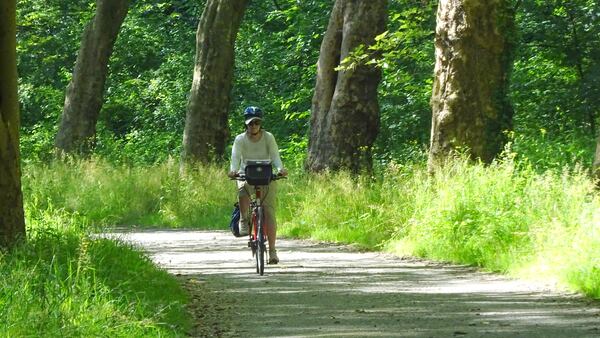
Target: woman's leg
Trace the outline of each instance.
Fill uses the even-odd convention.
[[[277,185],[273,182],[267,187],[263,187],[263,191],[265,191],[264,202],[265,220],[265,224],[267,228],[267,233],[269,245],[269,249],[270,263],[275,264],[279,261],[276,250],[277,229],[276,214],[276,201]]]
[[[239,200],[240,214],[240,226],[244,225],[244,226],[247,231],[249,222],[249,217],[250,199],[246,196],[239,196],[238,202]]]
[[[250,202],[250,198],[248,192],[247,185],[243,182],[238,182],[238,199],[240,211],[240,217],[239,228],[241,234],[246,235],[249,233],[249,225],[250,221],[249,216]]]
[[[267,228],[267,233],[270,251],[275,251],[276,245],[277,224],[276,221],[273,208],[268,206],[264,208],[266,214],[265,221]]]

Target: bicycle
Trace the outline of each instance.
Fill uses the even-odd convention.
[[[271,162],[266,160],[261,161],[247,161],[244,174],[240,174],[232,179],[240,181],[245,181],[254,187],[255,196],[250,196],[251,220],[251,227],[249,230],[249,236],[248,247],[251,248],[252,254],[256,261],[256,272],[262,276],[264,272],[265,259],[268,241],[267,230],[264,221],[263,192],[261,187],[267,186],[273,181],[285,178],[284,176],[273,174]]]

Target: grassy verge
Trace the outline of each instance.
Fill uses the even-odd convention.
[[[53,337],[140,337],[144,336],[165,337],[184,335],[191,327],[184,308],[188,298],[174,278],[158,268],[145,256],[128,245],[104,239],[95,239],[85,234],[81,227],[85,220],[58,210],[47,212],[27,209],[29,227],[28,242],[17,247],[8,254],[0,254],[0,337],[32,337],[41,335]]]
[[[329,174],[291,179],[281,190],[281,212],[282,233],[291,236],[310,237],[323,240],[358,244],[367,249],[385,250],[400,254],[473,265],[523,278],[537,278],[555,283],[600,299],[600,196],[594,188],[594,183],[582,172],[548,172],[540,174],[526,168],[516,169],[511,161],[490,166],[468,164],[464,161],[456,161],[434,178],[428,176],[424,167],[415,166],[407,167],[391,165],[379,179],[352,178],[346,174]]]
[[[392,251],[404,255],[412,255],[472,265],[521,277],[536,277],[551,280],[596,298],[600,298],[600,196],[585,173],[576,171],[538,173],[525,167],[517,168],[511,160],[490,166],[474,165],[458,160],[434,178],[428,176],[423,166],[390,165],[375,178],[363,177],[356,178],[344,173],[313,175],[293,171],[290,179],[279,184],[279,215],[280,233],[289,236],[357,244],[367,249]],[[33,166],[25,169],[25,199],[41,210],[52,208],[76,215],[95,225],[119,225],[191,227],[206,229],[226,229],[234,197],[233,184],[225,178],[225,170],[214,166],[199,168],[181,174],[175,162],[140,168],[116,167],[97,160],[70,165],[56,164],[47,167]]]

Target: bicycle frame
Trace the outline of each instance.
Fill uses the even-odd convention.
[[[248,244],[251,248],[256,260],[256,265],[257,271],[260,275],[264,275],[264,266],[266,249],[268,244],[268,239],[266,227],[264,220],[264,209],[262,205],[262,187],[258,186],[254,187],[256,199],[251,200],[252,214],[251,218],[252,222],[252,231],[249,231],[249,242]]]
[[[254,198],[249,193],[251,213],[251,223],[252,227],[249,232],[249,236],[248,247],[252,249],[252,254],[256,260],[256,272],[262,276],[264,273],[265,258],[268,244],[267,226],[265,223],[264,207],[262,206],[263,200],[263,186],[254,186]],[[245,181],[245,176],[241,174],[234,179],[236,180]],[[273,181],[283,178],[282,176],[274,176],[270,179]]]

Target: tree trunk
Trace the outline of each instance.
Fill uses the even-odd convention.
[[[68,86],[60,125],[55,144],[59,153],[82,154],[88,154],[93,148],[95,143],[96,125],[103,101],[104,88],[107,76],[108,61],[110,57],[121,26],[126,16],[128,9],[129,0],[97,0],[96,15],[85,28],[72,79]]]
[[[351,69],[335,71],[335,68],[357,47],[361,45],[369,46],[375,42],[375,37],[384,31],[387,12],[387,0],[360,1],[356,0],[336,0],[321,47],[317,70],[317,78],[312,104],[311,125],[308,154],[306,165],[307,170],[316,172],[328,169],[332,170],[347,169],[355,173],[365,170],[372,170],[372,145],[379,131],[379,105],[377,99],[377,87],[381,79],[381,70],[375,66],[363,64]]]
[[[596,147],[594,159],[593,164],[593,177],[597,180],[596,184],[600,187],[600,137],[599,135],[596,139]]]
[[[20,239],[25,239],[25,227],[22,197],[19,145],[19,107],[17,91],[16,44],[16,28],[15,24],[16,0],[1,0],[0,5],[0,248],[7,248],[12,246]]]
[[[223,157],[228,136],[228,117],[232,84],[234,61],[234,46],[238,30],[247,5],[248,0],[208,0],[199,23],[196,36],[196,54],[193,81],[187,106],[187,112],[183,140],[183,160],[193,162],[198,161],[207,162]]]
[[[430,171],[443,164],[453,151],[466,151],[470,157],[489,163],[502,151],[505,141],[504,131],[511,128],[513,111],[507,96],[512,57],[513,46],[510,39],[514,37],[514,14],[507,1],[501,0],[490,1],[476,0],[440,0],[437,15],[437,24],[435,42],[436,54],[435,77],[431,102],[432,106],[432,126],[429,162]]]

